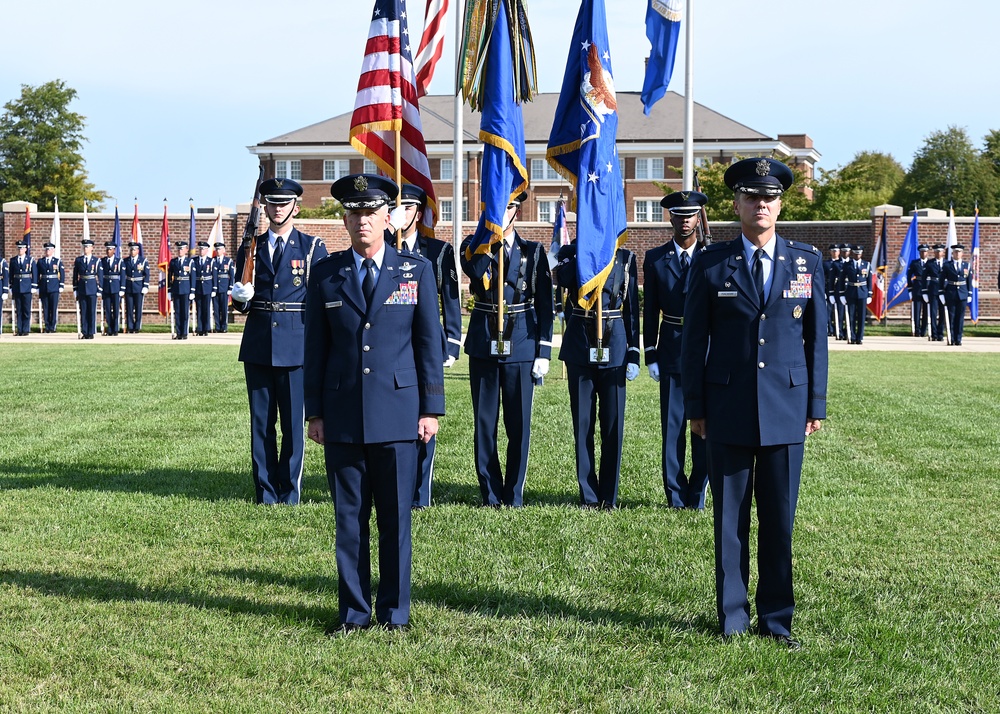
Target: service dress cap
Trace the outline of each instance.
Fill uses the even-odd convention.
[[[934,250],[937,251],[944,251],[946,248],[945,244],[939,243],[934,245]]]
[[[386,178],[371,174],[356,174],[342,177],[331,186],[331,195],[341,203],[346,210],[377,209],[394,201],[399,191],[395,183]]]
[[[213,247],[216,248],[225,248],[225,243],[220,241],[221,242],[218,242],[214,243]]]
[[[174,243],[175,247],[181,248],[182,247],[187,247],[188,243],[185,241],[177,241]]]
[[[511,200],[509,205],[515,205],[519,206],[523,203],[528,200],[528,195],[526,191],[522,191]]]
[[[929,250],[930,249],[928,245],[926,244],[922,244],[918,245],[918,252],[924,252]]]
[[[207,248],[211,247],[210,243],[207,241],[198,241],[196,245],[200,248]]]
[[[828,250],[832,251],[836,251],[840,252],[841,248],[839,244],[831,244],[828,249]]]
[[[725,171],[724,180],[727,186],[735,192],[756,195],[779,196],[791,187],[794,177],[791,169],[782,162],[767,158],[760,157],[744,159],[733,164]]]
[[[49,241],[50,242],[45,242],[43,245],[44,248],[52,248],[54,249],[56,247],[55,244]]]
[[[81,241],[81,245],[85,246],[89,245],[92,246],[94,245],[94,241],[90,239],[84,239],[82,240]]]
[[[427,196],[425,191],[419,187],[411,184],[403,184],[401,191],[401,205],[425,205],[427,201]]]
[[[705,194],[695,191],[677,191],[664,196],[660,203],[662,207],[667,209],[672,214],[683,216],[687,216],[696,214],[700,212],[701,208],[707,204],[708,198]]]
[[[106,248],[116,248],[117,244],[113,241],[106,241],[104,244]]]
[[[286,204],[295,200],[303,194],[303,188],[299,183],[291,179],[273,178],[265,181],[260,184],[260,192],[263,199],[268,203],[278,205]]]
[[[965,249],[964,245],[957,243],[950,247],[952,251],[964,251]]]

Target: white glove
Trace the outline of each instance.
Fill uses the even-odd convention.
[[[829,297],[829,301],[831,305],[834,305],[836,301],[836,299],[835,295],[830,295]]]
[[[970,304],[971,304],[972,300],[972,296],[971,295],[967,297],[967,303]]]
[[[564,321],[565,319],[565,313],[561,311],[557,313],[557,316],[560,321]]]
[[[77,297],[77,291],[75,290],[74,289],[73,294],[74,299],[78,298]]]
[[[840,296],[839,301],[841,304],[842,305],[846,305],[846,296]]]
[[[870,297],[866,298],[866,305],[871,303],[872,302],[872,298],[869,296]]]
[[[196,296],[195,294],[196,293],[192,291],[189,295],[189,299],[194,300]]]
[[[60,294],[64,292],[64,287],[60,287],[58,291]]]
[[[211,297],[215,298],[217,295],[217,291],[213,291],[211,295]]]
[[[654,382],[660,382],[660,374],[658,364],[654,362],[647,365],[649,375]]]
[[[32,295],[38,295],[39,293],[38,289],[36,288],[32,288],[30,292],[31,292]]]
[[[924,303],[929,303],[929,296],[927,295],[923,295],[922,298]]]
[[[2,300],[8,300],[10,297],[10,293],[8,292],[3,292],[2,295]]]
[[[639,373],[639,365],[634,363],[629,363],[626,367],[626,379],[629,381],[634,381],[637,377]]]
[[[125,291],[124,290],[120,290],[119,293],[119,297],[124,297],[125,293]]]
[[[549,359],[545,358],[536,358],[534,361],[531,374],[534,378],[539,379],[545,376],[549,370]]]
[[[240,282],[235,282],[232,293],[232,299],[237,302],[249,302],[253,297],[255,293],[254,288],[252,283],[244,284]]]
[[[144,295],[148,293],[148,288],[144,287],[143,289],[142,287],[141,293]]]
[[[453,356],[448,356],[442,365],[446,368],[448,368],[454,365],[457,359]]]
[[[939,295],[939,301],[941,305],[945,305],[945,296],[943,295]]]
[[[389,225],[393,232],[397,231],[405,226],[405,207],[401,205],[391,209],[389,216]]]

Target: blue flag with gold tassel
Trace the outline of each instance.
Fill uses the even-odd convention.
[[[618,115],[608,38],[604,0],[583,0],[572,37],[565,75],[547,150],[547,162],[571,183],[570,206],[577,214],[577,261],[580,306],[588,309],[594,307],[613,264],[615,252],[627,237],[624,188],[616,146]]]
[[[646,34],[651,44],[651,50],[646,69],[641,97],[644,107],[644,115],[649,116],[654,104],[666,94],[673,71],[678,43],[682,12],[683,0],[648,0],[646,16]]]
[[[484,143],[481,178],[481,209],[479,225],[467,249],[467,254],[488,252],[490,245],[502,241],[506,210],[511,201],[529,186],[525,157],[524,130],[521,101],[533,93],[533,53],[525,14],[518,0],[469,2],[465,35],[463,42],[465,62],[463,94],[473,107],[481,110],[480,140]]]

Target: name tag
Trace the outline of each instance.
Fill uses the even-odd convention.
[[[733,298],[737,297],[738,293],[737,291],[719,291],[716,297],[723,298]]]
[[[812,297],[812,278],[811,274],[805,273],[799,275],[789,283],[789,288],[781,293],[783,298],[800,299],[808,299]]]
[[[342,306],[342,301],[332,301],[334,302],[329,302],[325,303],[325,307],[328,309],[333,308],[337,308]]]
[[[419,283],[416,281],[409,281],[400,283],[400,288],[389,296],[384,304],[389,305],[416,305],[418,298],[418,287]]]

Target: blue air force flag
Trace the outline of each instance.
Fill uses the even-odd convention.
[[[608,39],[604,0],[583,0],[575,26],[563,83],[547,150],[547,162],[572,184],[571,209],[577,212],[577,261],[580,306],[590,309],[594,306],[612,266],[616,249],[626,240],[626,220],[623,185],[616,145],[618,115]]]
[[[918,221],[916,212],[914,212],[911,223],[904,240],[890,281],[887,296],[886,311],[911,299],[907,285],[907,269],[911,261],[919,257],[918,246]]]
[[[641,96],[644,107],[644,114],[648,116],[654,104],[665,95],[672,75],[676,55],[683,4],[683,0],[649,0],[646,15],[646,35],[651,44],[651,52],[647,64]]]

